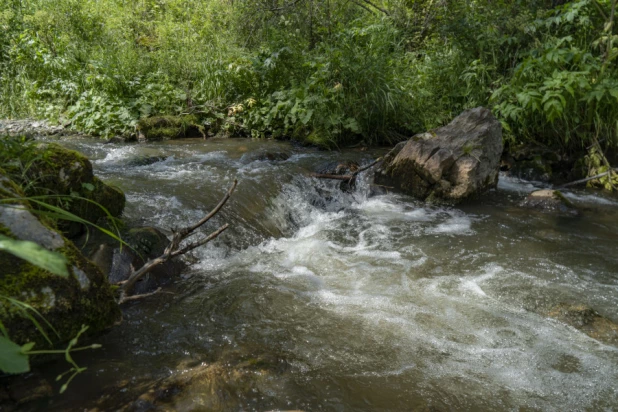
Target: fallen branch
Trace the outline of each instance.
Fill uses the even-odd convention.
[[[315,173],[310,176],[312,177],[324,179],[328,179],[337,180],[347,181],[351,180],[354,176],[350,175],[343,175],[323,174],[317,174]]]
[[[583,179],[564,184],[558,187],[559,189],[579,184],[585,183],[589,181],[597,179],[608,175],[614,172],[618,172],[618,168],[614,168],[607,171],[607,172]]]
[[[381,156],[373,162],[368,165],[358,169],[358,170],[353,173],[349,175],[320,174],[315,173],[310,176],[317,178],[337,180],[348,181],[348,182],[352,181],[356,178],[358,174],[369,169],[374,166],[382,160]]]
[[[149,294],[130,296],[129,295],[135,284],[138,281],[157,266],[166,262],[173,258],[180,256],[215,239],[229,227],[227,223],[203,239],[181,246],[183,241],[195,234],[196,230],[202,226],[218,213],[232,195],[237,185],[237,180],[234,180],[233,184],[214,209],[198,222],[195,224],[179,230],[172,230],[172,240],[165,250],[162,255],[145,263],[141,268],[133,272],[129,277],[122,285],[121,293],[118,303],[121,304],[126,302],[144,297],[151,296],[159,292],[158,290]]]
[[[162,290],[161,286],[154,291],[149,293],[136,295],[125,297],[122,303],[127,303],[125,302],[131,301],[140,300],[160,293]]]

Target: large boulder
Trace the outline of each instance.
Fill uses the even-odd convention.
[[[481,107],[465,111],[446,126],[427,132],[416,135],[406,142],[399,143],[393,150],[386,155],[384,161],[375,173],[375,183],[412,195],[423,200],[438,200],[455,203],[481,193],[497,184],[500,160],[503,149],[502,132],[501,125],[488,109]]]
[[[65,256],[70,276],[65,278],[50,273],[45,270],[7,252],[0,252],[0,308],[0,320],[6,329],[11,339],[17,343],[36,342],[38,347],[42,349],[48,345],[45,339],[36,326],[11,299],[27,305],[37,311],[37,316],[30,310],[30,316],[37,319],[53,342],[62,342],[73,338],[83,325],[88,325],[90,332],[97,333],[111,326],[119,320],[121,315],[111,287],[99,269],[82,255],[79,250],[54,227],[53,223],[34,213],[31,204],[26,200],[20,199],[25,195],[18,186],[0,170],[0,234],[15,239],[34,242],[46,249],[57,252]],[[55,332],[46,326],[48,322],[54,327]],[[38,314],[44,318],[47,322],[43,322]]]

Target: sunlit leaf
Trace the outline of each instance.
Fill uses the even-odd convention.
[[[69,273],[67,269],[67,262],[65,257],[59,253],[50,251],[33,242],[12,239],[0,234],[0,250],[10,253],[34,265],[44,269],[54,274],[64,277],[68,277]]]

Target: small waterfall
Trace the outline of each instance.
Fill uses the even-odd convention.
[[[441,410],[612,410],[617,408],[618,350],[548,317],[549,309],[564,301],[589,305],[611,320],[618,321],[618,255],[618,217],[612,200],[596,200],[583,193],[571,195],[598,209],[575,219],[531,213],[516,206],[533,184],[506,179],[480,202],[453,208],[427,205],[394,193],[371,196],[370,173],[361,174],[353,191],[340,191],[340,182],[309,177],[317,163],[345,158],[369,163],[370,154],[358,152],[328,153],[296,148],[287,160],[260,161],[244,155],[252,150],[292,150],[277,143],[232,139],[132,146],[107,146],[83,140],[78,148],[94,157],[98,175],[122,187],[128,195],[127,219],[136,224],[178,227],[195,221],[213,207],[235,177],[240,181],[236,194],[207,231],[227,221],[233,227],[219,239],[194,253],[188,271],[175,285],[179,296],[138,306],[127,314],[128,321],[101,343],[117,348],[118,368],[113,378],[167,374],[179,360],[234,350],[251,359],[255,353],[267,353],[285,360],[284,384],[270,386],[265,397],[245,409],[277,409],[336,410],[346,406],[353,410],[407,410],[418,405],[432,405]],[[126,166],[133,155],[165,156],[165,160],[138,167]],[[91,370],[106,370],[107,358],[89,359]],[[92,388],[100,384],[94,374],[88,378]],[[285,399],[286,404],[272,402],[267,399]]]

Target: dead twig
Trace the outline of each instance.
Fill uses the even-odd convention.
[[[129,296],[125,297],[122,303],[125,303],[129,301],[134,301],[139,300],[158,294],[162,293],[173,294],[172,292],[162,292],[162,288],[160,287],[155,290],[155,291],[148,293],[136,295]]]
[[[233,184],[214,209],[195,224],[179,230],[172,230],[172,240],[161,256],[148,261],[139,269],[133,272],[122,286],[121,293],[118,303],[121,304],[131,300],[152,295],[159,292],[156,291],[151,294],[128,296],[137,281],[157,266],[166,262],[173,258],[180,256],[215,239],[229,227],[227,223],[203,239],[181,246],[182,242],[196,233],[196,231],[218,213],[227,202],[233,193],[237,185],[237,180],[234,180]]]

